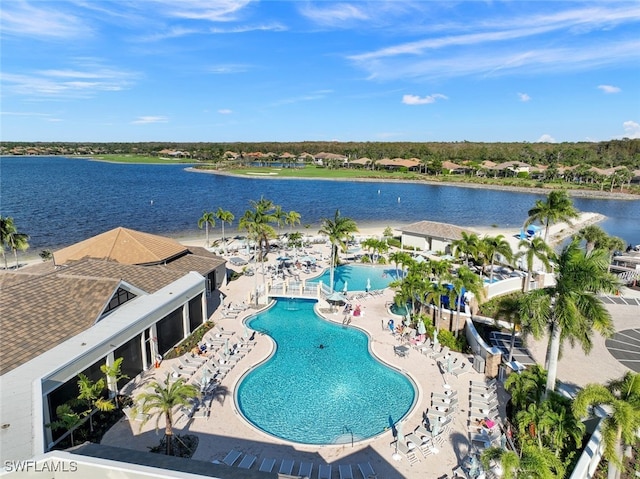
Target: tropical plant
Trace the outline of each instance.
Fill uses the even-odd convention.
[[[13,234],[17,231],[12,217],[4,217],[0,215],[0,243],[2,250],[2,254],[4,262],[5,268],[6,270],[8,267],[6,255],[6,250],[8,247],[8,240],[9,236]]]
[[[633,445],[637,439],[636,435],[640,427],[640,373],[628,372],[621,378],[610,381],[606,386],[598,384],[589,384],[577,393],[572,406],[576,418],[584,418],[590,409],[604,406],[606,415],[603,421],[602,432],[604,443],[604,457],[609,463],[611,476],[617,477],[623,461],[623,445]]]
[[[435,309],[434,322],[437,331],[439,331],[439,327],[441,319],[442,296],[449,296],[451,291],[443,281],[439,277],[438,280],[433,282],[428,282],[425,289],[425,300],[427,304],[432,303]]]
[[[592,345],[592,336],[595,331],[608,338],[614,331],[611,316],[597,295],[603,292],[614,292],[619,289],[620,283],[617,277],[608,272],[609,260],[608,251],[597,249],[588,254],[579,247],[579,241],[575,239],[564,248],[557,260],[555,270],[555,285],[542,289],[533,290],[527,294],[527,310],[532,324],[547,324],[550,331],[547,357],[548,365],[547,393],[555,389],[559,355],[561,344],[568,339],[572,345],[578,341],[586,355],[590,352]],[[539,338],[539,330],[533,335]]]
[[[330,280],[330,289],[333,290],[334,276],[334,268],[338,265],[339,259],[339,251],[346,252],[348,239],[354,233],[358,231],[356,222],[350,218],[341,216],[339,209],[337,209],[333,219],[323,217],[319,234],[327,235],[331,245]]]
[[[542,449],[529,445],[524,445],[520,452],[520,456],[511,451],[496,447],[485,449],[481,456],[481,461],[484,467],[490,468],[492,461],[500,464],[505,479],[519,477],[530,479],[556,479],[564,476],[565,469],[561,460],[548,449]]]
[[[489,263],[491,268],[490,277],[490,283],[493,283],[494,271],[494,266],[497,254],[501,254],[508,263],[513,259],[513,254],[510,243],[505,239],[503,235],[498,235],[496,236],[485,236],[480,240],[479,249]]]
[[[142,393],[135,400],[140,403],[136,408],[145,416],[140,428],[154,416],[157,418],[155,424],[157,430],[161,418],[165,419],[166,455],[173,455],[173,416],[175,408],[182,406],[189,407],[194,398],[198,398],[199,392],[195,386],[186,383],[185,378],[179,378],[172,382],[170,374],[167,374],[163,382],[154,381],[149,384],[149,392]]]
[[[579,232],[573,238],[578,238],[585,241],[586,245],[586,252],[589,253],[596,247],[601,247],[606,242],[608,235],[600,226],[596,225],[589,225],[577,231]]]
[[[70,436],[71,446],[74,447],[74,439],[73,432],[76,427],[81,423],[82,419],[80,415],[72,409],[71,405],[64,403],[56,407],[56,414],[57,420],[45,425],[53,430],[62,429],[70,432]]]
[[[19,266],[17,251],[26,251],[29,247],[28,241],[29,239],[29,235],[19,232],[12,217],[4,217],[0,216],[0,240],[2,247],[2,253],[5,265],[5,269],[7,269],[7,261],[5,253],[5,250],[8,249],[14,253],[17,269]]]
[[[101,378],[94,382],[85,375],[81,373],[77,375],[79,379],[77,383],[78,384],[79,392],[78,399],[88,405],[88,409],[84,413],[85,417],[88,414],[90,423],[90,430],[93,431],[93,423],[92,414],[94,409],[105,412],[115,410],[115,405],[112,401],[101,396],[106,386],[104,378]]]
[[[209,226],[214,227],[215,225],[215,216],[213,212],[204,211],[202,217],[198,221],[198,228],[201,229],[205,226],[205,236],[206,238],[205,243],[207,247],[210,246],[209,237]]]
[[[504,386],[505,390],[510,393],[513,406],[517,410],[525,409],[527,404],[540,401],[544,394],[546,384],[547,372],[539,365],[535,364],[518,374],[510,374],[505,381]]]
[[[40,252],[39,255],[43,261],[44,262],[51,261],[53,258],[53,254],[51,250],[45,249]]]
[[[526,260],[527,274],[523,291],[528,292],[530,288],[533,269],[534,267],[534,259],[538,259],[542,263],[548,273],[551,266],[551,261],[554,256],[554,252],[542,238],[538,237],[534,237],[531,241],[525,240],[521,240],[519,243],[519,247],[520,251],[516,254],[516,258],[524,257]]]
[[[396,274],[396,278],[400,278],[399,270],[398,266],[400,265],[404,266],[408,264],[412,259],[408,253],[400,251],[394,251],[389,254],[389,260],[395,264]]]
[[[578,212],[574,207],[572,201],[565,190],[554,190],[548,194],[546,200],[536,200],[534,207],[528,211],[528,218],[525,223],[525,227],[536,221],[538,221],[544,225],[545,229],[544,241],[548,242],[549,227],[553,224],[559,222],[571,222],[569,220],[580,217]]]
[[[280,237],[280,231],[283,225],[285,224],[286,220],[286,214],[280,205],[275,205],[273,209],[273,219],[278,229],[278,237]]]
[[[298,212],[291,210],[285,216],[284,220],[285,224],[289,225],[290,227],[290,234],[294,233],[294,228],[296,224],[300,224],[301,222],[301,216]]]
[[[219,207],[215,214],[216,218],[221,221],[222,233],[222,238],[224,253],[227,254],[225,231],[225,223],[231,225],[235,217],[231,211],[225,210]]]
[[[115,359],[111,366],[106,363],[101,365],[100,368],[101,372],[105,374],[107,378],[107,384],[110,385],[110,390],[113,389],[113,396],[116,396],[118,391],[118,384],[120,380],[125,379],[129,379],[128,375],[122,373],[121,366],[122,368],[123,356]]]
[[[456,303],[456,322],[454,335],[457,339],[459,332],[460,320],[461,304],[463,300],[463,291],[472,293],[480,302],[484,296],[484,286],[481,278],[466,266],[461,266],[457,271],[456,275],[452,277],[451,283],[453,292],[454,292],[457,298]]]

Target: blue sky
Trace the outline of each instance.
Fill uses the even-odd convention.
[[[67,0],[3,0],[1,8],[1,139],[7,141],[174,141],[178,142],[269,141],[551,141],[594,141],[640,136],[640,2],[516,1],[361,1],[141,0],[137,1]]]

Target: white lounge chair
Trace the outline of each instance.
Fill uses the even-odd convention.
[[[294,461],[290,459],[283,459],[280,466],[279,470],[279,474],[282,474],[291,475],[293,470],[294,465]]]
[[[369,462],[365,462],[367,463],[359,463],[358,466],[359,470],[363,477],[363,479],[377,479],[377,475]]]
[[[339,471],[340,479],[353,479],[353,474],[351,465],[347,464],[348,465],[339,465]]]
[[[420,460],[412,450],[402,441],[396,441],[391,445],[397,447],[398,452],[405,456],[409,462],[410,466],[411,465],[415,464],[420,461]]]
[[[303,478],[308,478],[310,479],[312,474],[313,468],[313,463],[307,462],[301,462],[299,466],[298,473],[297,475]]]
[[[332,477],[332,466],[330,465],[324,465],[320,464],[319,467],[318,475],[318,479],[331,479]]]
[[[264,472],[272,472],[274,465],[275,467],[276,460],[271,458],[264,458],[259,468],[259,471]]]
[[[222,461],[225,465],[232,466],[239,459],[242,454],[241,452],[235,450],[231,450],[225,457]]]
[[[250,469],[253,465],[257,459],[255,455],[246,454],[238,465],[239,468],[246,469]]]
[[[467,362],[463,362],[460,367],[453,371],[452,374],[456,377],[458,377],[469,372],[471,369],[470,364]]]

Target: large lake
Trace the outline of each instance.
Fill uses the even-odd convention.
[[[73,158],[36,156],[36,157],[0,157],[0,215],[13,217],[20,231],[30,234],[31,253],[65,246],[119,226],[175,237],[205,235],[196,225],[204,210],[215,210],[219,207],[232,211],[236,218],[231,227],[225,225],[226,234],[236,234],[238,219],[250,206],[250,200],[257,200],[262,196],[282,206],[284,211],[296,210],[302,217],[302,226],[310,223],[309,232],[316,233],[322,218],[333,217],[336,209],[362,226],[375,225],[397,227],[421,220],[431,220],[466,226],[491,226],[520,228],[535,200],[544,198],[544,194],[522,193],[483,189],[409,183],[345,182],[314,180],[283,180],[235,177],[189,172],[184,165],[146,165],[109,163]],[[640,201],[575,198],[574,203],[579,210],[604,214],[608,218],[600,225],[610,234],[622,237],[627,243],[640,244]],[[215,233],[220,234],[220,225],[217,221]]]

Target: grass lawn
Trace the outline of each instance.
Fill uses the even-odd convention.
[[[181,163],[192,164],[197,162],[185,159],[163,158],[144,155],[124,154],[126,155],[107,154],[105,155],[94,155],[90,158],[97,160],[118,163],[145,164],[179,164]]]

